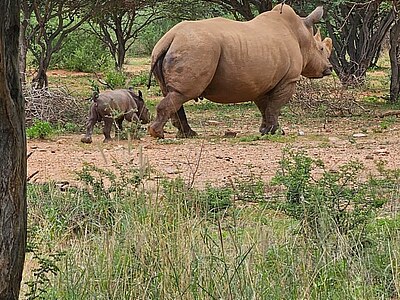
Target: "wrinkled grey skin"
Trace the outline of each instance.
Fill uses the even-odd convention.
[[[253,101],[260,111],[262,118],[259,130],[261,134],[274,134],[279,127],[278,118],[282,107],[291,99],[301,75],[310,78],[320,78],[332,74],[332,66],[329,60],[332,48],[332,40],[328,38],[322,40],[319,32],[314,33],[313,26],[323,17],[323,7],[318,7],[304,19],[298,16],[290,6],[279,4],[271,11],[262,13],[249,22],[241,22],[220,18],[195,21],[185,21],[176,25],[163,36],[154,47],[152,54],[151,72],[158,82],[164,97],[156,107],[156,117],[148,129],[151,136],[158,138],[164,138],[164,126],[169,118],[178,130],[177,137],[190,137],[196,135],[187,122],[183,104],[192,99],[204,98],[217,103],[236,103]]]
[[[146,124],[150,122],[150,114],[146,106],[142,97],[142,93],[139,89],[138,95],[135,94],[131,88],[129,89],[121,89],[99,93],[95,92],[92,97],[92,102],[89,113],[89,117],[87,123],[87,128],[85,136],[80,141],[84,143],[92,143],[92,135],[94,126],[98,122],[104,121],[104,126],[103,131],[105,138],[103,142],[108,142],[112,140],[110,133],[114,122],[116,123],[117,130],[122,130],[122,123],[124,119],[130,122],[141,122],[142,124]]]

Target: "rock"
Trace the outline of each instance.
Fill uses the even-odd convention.
[[[352,135],[354,138],[361,138],[366,137],[369,135],[362,133],[356,133]]]
[[[224,137],[235,137],[237,136],[237,132],[233,131],[228,131],[230,130],[226,131],[225,130]]]
[[[389,155],[389,151],[386,149],[378,149],[374,151],[374,155],[375,154],[382,156],[386,156]]]

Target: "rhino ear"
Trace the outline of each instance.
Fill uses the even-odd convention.
[[[322,18],[324,12],[323,10],[323,6],[318,6],[317,8],[306,17],[304,18],[304,22],[306,26],[306,27],[310,28]]]
[[[322,42],[324,43],[329,51],[330,54],[332,51],[333,44],[332,43],[332,39],[330,38],[325,38]]]
[[[140,90],[138,90],[138,94],[140,98],[144,98],[142,96],[142,91]]]
[[[98,91],[94,91],[92,95],[92,99],[94,100],[98,99],[99,96],[99,92]]]
[[[317,42],[321,42],[322,41],[320,31],[320,29],[318,29],[316,35],[315,33],[314,37]]]

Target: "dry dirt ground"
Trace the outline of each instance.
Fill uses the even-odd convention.
[[[116,164],[129,168],[150,168],[150,179],[154,180],[165,176],[171,178],[180,176],[187,182],[199,187],[208,182],[216,186],[228,184],[233,180],[252,175],[269,181],[279,168],[279,163],[284,148],[304,150],[310,157],[322,159],[327,167],[334,169],[351,160],[357,160],[365,164],[365,172],[375,172],[376,161],[384,161],[388,168],[400,168],[400,118],[392,118],[389,126],[382,126],[382,119],[371,117],[371,119],[357,120],[338,118],[324,124],[317,122],[305,125],[283,123],[287,136],[273,140],[242,140],[247,136],[257,136],[258,120],[254,120],[249,124],[234,124],[233,128],[223,123],[205,119],[204,126],[195,129],[199,134],[199,138],[175,140],[173,129],[169,129],[165,140],[157,140],[147,135],[131,142],[125,140],[112,142],[107,144],[102,143],[103,136],[99,134],[94,135],[94,142],[88,145],[80,142],[81,134],[57,136],[49,140],[28,140],[28,153],[32,153],[28,161],[28,175],[36,174],[29,181],[34,182],[54,181],[77,184],[76,171],[81,170],[84,164],[88,163],[104,169],[115,169]],[[237,133],[236,137],[224,137],[227,130]]]

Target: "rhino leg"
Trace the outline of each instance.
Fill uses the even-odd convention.
[[[179,93],[174,91],[175,92],[169,92],[160,102],[157,106],[156,109],[157,114],[155,119],[152,123],[148,128],[148,131],[151,136],[158,138],[164,138],[164,129],[163,131],[164,126],[170,117],[178,111],[185,102],[190,100],[186,97]]]
[[[192,130],[188,123],[185,111],[183,106],[181,106],[177,112],[171,115],[171,121],[174,127],[176,127],[178,130],[176,137],[179,138],[187,138],[197,136],[196,132]]]
[[[289,101],[293,94],[295,89],[295,83],[290,83],[285,85],[279,86],[273,90],[266,96],[262,98],[256,100],[255,103],[259,109],[262,115],[262,119],[261,124],[259,130],[262,135],[269,134],[275,134],[279,127],[278,118],[280,114],[281,108]],[[281,130],[283,135],[285,133]]]
[[[112,141],[111,135],[111,131],[113,123],[113,119],[114,118],[105,116],[104,119],[104,124],[103,133],[105,137],[104,141],[103,142],[105,143],[111,141]]]
[[[124,117],[120,118],[119,118],[114,121],[116,121],[116,125],[118,126],[116,126],[118,131],[122,131],[123,129],[123,125],[122,125],[124,118]]]
[[[81,142],[86,143],[92,143],[92,139],[93,129],[98,120],[97,113],[97,112],[94,105],[92,105],[90,109],[89,118],[87,122],[86,132],[85,136],[81,138]]]

